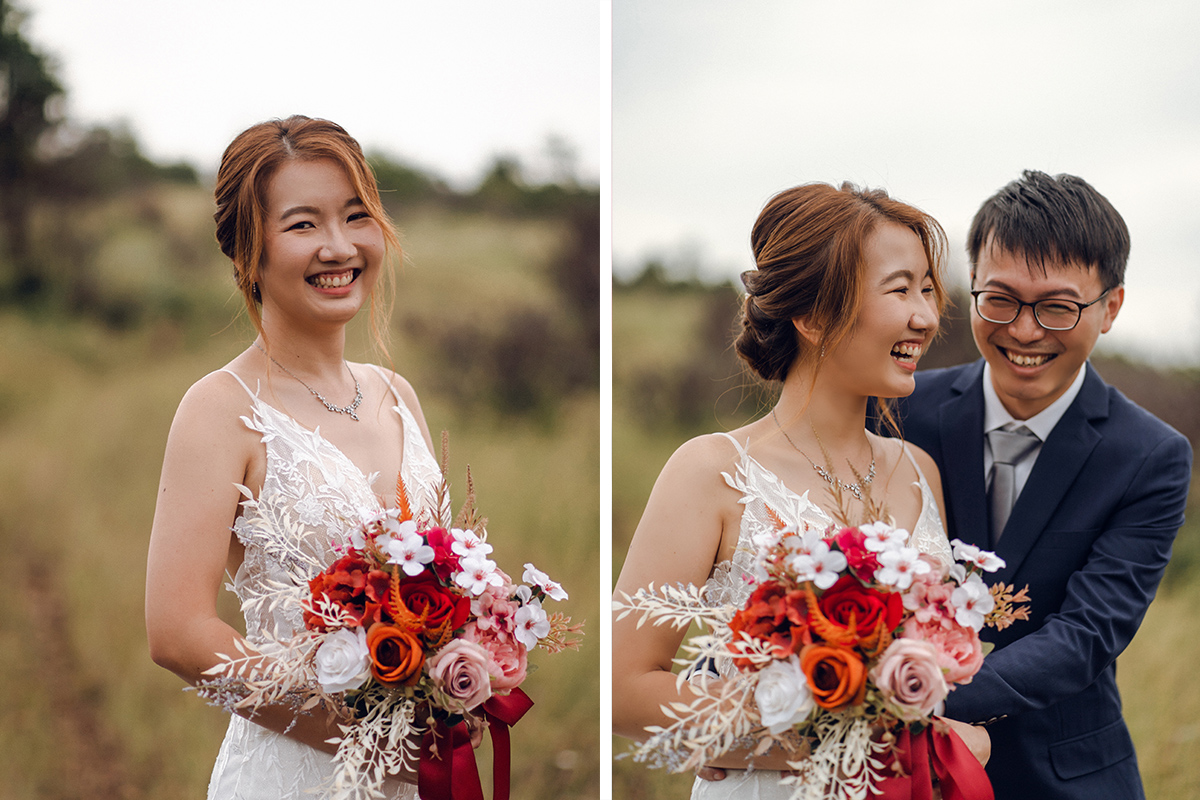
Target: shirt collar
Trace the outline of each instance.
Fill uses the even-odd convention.
[[[1014,429],[1024,425],[1044,443],[1080,391],[1086,376],[1086,364],[1081,367],[1075,379],[1069,388],[1047,408],[1027,420],[1015,420],[1003,405],[994,389],[990,364],[985,362],[982,380],[985,406],[984,421],[984,434],[1000,428]]]

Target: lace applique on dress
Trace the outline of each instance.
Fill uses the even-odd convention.
[[[266,451],[266,470],[262,490],[256,499],[246,487],[239,487],[246,497],[232,529],[245,548],[245,559],[228,588],[236,593],[242,603],[248,641],[256,645],[290,637],[304,625],[296,603],[274,603],[282,595],[305,596],[308,581],[333,561],[339,548],[348,544],[348,536],[364,518],[381,510],[381,502],[371,487],[377,475],[364,475],[350,459],[316,430],[310,430],[262,400],[234,373],[224,370],[235,377],[251,397],[251,414],[240,419],[260,435]],[[323,785],[333,770],[331,756],[234,715],[215,764],[208,792],[208,800],[297,800],[319,797],[311,791]],[[414,511],[433,507],[441,470],[427,446],[414,416],[393,390],[403,430],[401,473]],[[390,799],[416,798],[416,788],[393,780],[385,788]],[[386,373],[374,368],[390,386]]]

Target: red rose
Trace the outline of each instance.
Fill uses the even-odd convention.
[[[449,581],[452,574],[459,569],[459,562],[460,556],[452,551],[452,545],[455,540],[449,532],[442,528],[432,528],[423,532],[429,545],[434,551],[433,569],[443,582]]]
[[[762,584],[754,591],[743,609],[736,612],[729,625],[734,634],[734,643],[740,639],[738,633],[770,643],[777,657],[784,658],[791,653],[799,652],[801,647],[812,642],[812,635],[808,627],[806,600],[808,592],[801,590],[787,591],[777,582],[769,581]],[[752,665],[746,658],[735,658],[734,663],[742,669]],[[736,649],[731,645],[730,650],[736,653]]]
[[[415,576],[401,578],[399,585],[399,599],[408,612],[417,618],[423,619],[422,636],[428,643],[443,640],[465,624],[470,613],[470,598],[450,592],[439,584],[437,578],[427,571]]]
[[[833,537],[832,542],[846,557],[850,569],[857,578],[864,583],[870,583],[873,579],[874,573],[880,566],[876,553],[866,549],[865,544],[866,536],[858,528],[845,528]]]
[[[844,575],[817,600],[822,613],[834,624],[848,630],[853,622],[856,631],[863,635],[871,633],[880,621],[884,621],[884,628],[891,633],[900,623],[904,612],[902,599],[899,593],[883,592],[862,586],[853,576]]]

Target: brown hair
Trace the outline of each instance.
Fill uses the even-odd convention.
[[[271,179],[282,165],[290,161],[332,160],[342,167],[368,215],[380,225],[389,252],[402,256],[398,234],[382,205],[375,177],[357,141],[338,125],[330,121],[295,115],[282,120],[276,119],[254,125],[237,136],[224,151],[213,196],[216,202],[216,238],[223,253],[232,260],[235,281],[244,298],[248,313],[258,333],[264,336],[257,288],[265,247],[266,192]],[[387,349],[380,322],[388,318],[391,295],[390,270],[383,268],[379,286],[372,293],[370,319],[375,342],[386,355]]]
[[[854,327],[861,302],[865,242],[880,222],[893,222],[912,230],[920,239],[930,266],[938,313],[942,313],[947,299],[942,277],[947,242],[941,226],[927,213],[889,197],[884,190],[861,189],[847,182],[838,189],[822,182],[793,187],[776,195],[765,205],[752,230],[751,242],[757,268],[742,273],[742,281],[747,291],[741,315],[741,330],[735,342],[736,352],[753,371],[766,381],[782,381],[797,364],[818,365],[820,352],[837,345]],[[811,343],[799,335],[791,320],[804,317],[820,334],[819,342]]]

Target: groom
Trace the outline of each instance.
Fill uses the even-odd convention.
[[[1110,330],[1124,299],[1123,275],[1130,247],[1127,226],[1112,205],[1081,178],[1027,171],[982,204],[968,234],[972,290],[971,325],[981,362],[918,374],[916,393],[898,403],[904,435],[935,458],[943,478],[949,535],[995,551],[1007,564],[992,580],[1029,587],[1031,619],[987,636],[997,645],[972,683],[950,694],[945,716],[989,725],[993,751],[987,767],[998,800],[1144,798],[1132,741],[1123,720],[1114,662],[1134,636],[1165,569],[1183,515],[1190,480],[1191,448],[1181,435],[1107,385],[1086,361],[1100,334]]]

